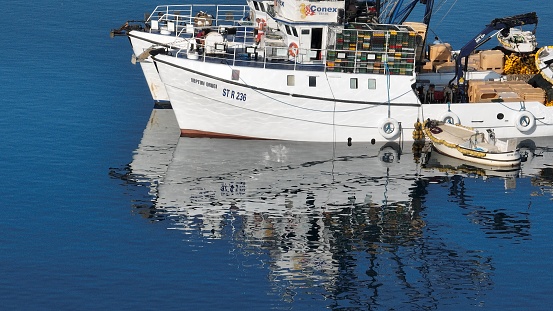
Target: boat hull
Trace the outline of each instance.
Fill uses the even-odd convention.
[[[340,88],[339,84],[350,83],[347,74],[339,73],[326,76],[323,72],[304,73],[284,70],[274,70],[259,68],[234,67],[227,65],[204,63],[200,60],[186,60],[167,56],[159,55],[155,57],[157,67],[168,92],[183,136],[198,137],[217,137],[329,142],[350,140],[356,142],[411,140],[413,124],[420,110],[415,96],[412,92],[396,97],[397,103],[393,103],[389,119],[385,94],[374,94],[375,103],[363,101],[363,94],[354,92],[345,98],[333,100],[332,90]],[[295,89],[286,85],[287,75],[295,75],[296,83],[316,75],[320,84],[326,84],[324,88]],[[391,123],[393,130],[385,136],[380,132],[387,119]],[[240,78],[232,81],[233,70],[239,72]],[[285,81],[280,87],[275,81]],[[411,77],[403,77],[407,83]],[[377,74],[375,78],[382,79]]]
[[[155,102],[169,102],[169,97],[153,61],[149,54],[143,55],[153,46],[161,46],[175,44],[175,39],[182,45],[187,44],[184,39],[169,35],[165,35],[150,33],[139,31],[131,31],[128,35],[133,51],[133,62],[138,62],[141,68],[150,91],[152,97]]]
[[[451,148],[442,144],[433,144],[434,149],[440,153],[455,158],[465,161],[487,166],[496,167],[504,167],[508,168],[519,167],[521,162],[520,158],[520,154],[517,152],[493,153],[488,153],[484,156],[471,155],[468,153],[464,153],[455,148]],[[470,152],[470,149],[465,151]]]
[[[424,126],[425,133],[431,142],[434,149],[442,154],[465,161],[487,166],[500,167],[518,167],[521,162],[521,156],[516,147],[516,139],[502,140],[496,139],[492,131],[486,132],[481,132],[468,127],[435,121],[427,121]]]
[[[392,76],[390,86],[390,105],[387,104],[386,76],[380,75],[299,71],[235,66],[222,59],[218,64],[164,55],[156,55],[154,60],[170,99],[183,136],[244,138],[310,141],[410,141],[417,119],[449,120],[483,131],[493,127],[497,138],[525,138],[549,136],[553,135],[553,107],[548,107],[539,102],[514,102],[462,103],[457,104],[435,103],[421,105],[410,86],[414,78],[409,76]],[[349,79],[375,79],[380,88],[370,92],[366,89],[350,90]],[[294,76],[296,85],[308,83],[309,77],[315,76],[319,87],[292,87],[287,84],[288,76]],[[388,125],[399,128],[389,135],[382,128],[389,121]],[[516,125],[524,120],[531,121],[524,126]],[[232,80],[233,72],[237,79]]]

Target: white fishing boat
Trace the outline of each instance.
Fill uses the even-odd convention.
[[[544,79],[546,79],[549,83],[553,83],[553,46],[545,46],[540,48],[535,55],[535,60],[537,69],[539,70]]]
[[[538,45],[535,35],[534,31],[523,30],[519,28],[507,28],[503,31],[499,31],[497,34],[497,38],[501,45],[506,49],[510,51],[521,53],[527,53],[535,51]]]
[[[150,13],[146,15],[144,20],[128,20],[121,28],[111,30],[111,36],[123,35],[128,36],[133,50],[132,63],[139,63],[144,75],[152,97],[157,105],[169,103],[169,98],[150,55],[155,55],[161,49],[181,49],[186,50],[192,47],[196,47],[196,38],[202,30],[216,30],[233,36],[236,42],[249,41],[250,46],[254,41],[253,36],[255,19],[259,18],[270,27],[276,23],[268,17],[268,12],[274,1],[248,1],[248,5],[187,4],[169,5],[159,5]],[[228,33],[228,29],[232,32],[238,25],[242,26],[237,33]]]
[[[486,36],[494,31],[538,22],[535,13],[495,19],[456,53],[448,44],[433,45],[425,52],[426,23],[404,22],[408,15],[392,20],[389,7],[381,6],[382,12],[378,12],[378,2],[322,1],[308,5],[297,0],[282,0],[263,9],[268,18],[253,22],[240,19],[224,27],[220,24],[200,27],[193,21],[184,26],[189,32],[188,37],[177,31],[179,36],[133,30],[128,33],[130,39],[139,38],[144,45],[136,52],[140,54],[170,37],[184,45],[162,43],[166,51],[148,58],[156,62],[154,75],[160,78],[173,106],[182,136],[268,139],[302,141],[349,141],[358,142],[410,140],[416,119],[448,120],[483,130],[493,127],[498,138],[519,137],[537,137],[553,135],[553,107],[545,106],[546,101],[543,89],[522,90],[510,88],[495,63],[503,61],[503,54],[480,52],[481,66],[476,70],[468,70],[463,62],[474,58],[474,51]],[[478,83],[491,80],[499,85],[483,89],[472,87]],[[425,1],[427,13],[432,10],[432,1]],[[208,34],[196,43],[195,37],[201,32]],[[382,1],[389,5],[395,1]]]
[[[553,135],[553,108],[545,106],[543,101],[521,99],[522,95],[510,90],[494,89],[495,97],[469,99],[470,91],[464,79],[484,79],[495,74],[489,69],[467,75],[459,59],[455,64],[456,71],[450,75],[437,72],[417,72],[417,32],[412,26],[399,24],[343,23],[338,12],[345,2],[321,1],[307,11],[299,2],[284,0],[281,5],[276,5],[274,18],[279,25],[279,31],[269,29],[258,44],[241,49],[225,49],[221,55],[204,54],[197,58],[189,58],[187,51],[182,50],[172,55],[159,54],[153,57],[169,95],[183,136],[202,137],[225,137],[309,141],[389,141],[410,140],[416,119],[447,119],[483,130],[494,127],[498,138]],[[534,13],[496,20],[485,28],[484,34],[507,25],[537,21]],[[468,57],[477,44],[475,39],[462,50],[458,58]],[[435,92],[430,100],[421,100],[416,88]],[[447,93],[447,89],[452,79],[458,82],[450,88],[459,91]],[[225,37],[220,37],[220,45],[229,44]]]
[[[451,157],[474,163],[496,167],[519,167],[521,163],[521,156],[517,148],[517,139],[502,140],[495,138],[494,132],[490,130],[482,132],[457,124],[452,124],[433,120],[429,120],[425,122],[424,131],[426,135],[432,143],[433,147],[439,152]]]

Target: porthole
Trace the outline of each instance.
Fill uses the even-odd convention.
[[[497,116],[498,121],[499,120],[503,120],[504,118],[504,114],[502,113],[498,113]]]

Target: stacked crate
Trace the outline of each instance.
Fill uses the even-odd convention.
[[[486,102],[490,102],[501,99],[506,102],[531,101],[537,101],[545,104],[546,96],[545,91],[540,88],[535,88],[523,81],[519,81],[515,80],[511,81],[496,81],[470,80],[468,90],[469,102],[473,103]]]
[[[430,64],[432,71],[435,71],[437,67],[445,64],[451,62],[451,55],[452,49],[450,43],[445,43],[441,44],[435,44],[430,46],[429,54],[429,58]]]
[[[485,70],[492,70],[498,73],[503,73],[504,61],[504,53],[499,50],[487,50],[479,53],[480,59],[480,69]]]
[[[387,29],[371,29],[369,25],[365,24],[350,24],[350,27],[336,34],[336,38],[335,51],[329,51],[327,54],[327,66],[329,70],[347,72],[385,74],[386,63],[391,74],[411,75],[413,71],[414,56],[416,40],[416,33],[413,31],[402,31],[395,29],[385,30]]]
[[[414,31],[415,32],[410,32],[409,35],[413,38],[408,39],[413,41],[413,46],[415,46],[415,41],[417,36],[419,36],[421,41],[422,41],[422,39],[426,37],[427,25],[423,23],[415,22],[404,22],[403,25],[411,27]],[[424,48],[423,50],[424,45],[420,45],[416,47],[416,59],[422,59],[423,54],[424,52]]]

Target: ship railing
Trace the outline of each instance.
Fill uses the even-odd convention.
[[[198,5],[164,5],[158,6],[149,14],[145,18],[147,26],[146,29],[152,32],[159,32],[165,34],[171,34],[176,36],[189,35],[193,34],[195,29],[202,28],[239,26],[245,24],[252,24],[248,21],[250,9],[247,5],[206,5],[200,4]]]
[[[253,66],[267,68],[279,68],[308,70],[332,72],[361,73],[400,75],[414,75],[416,50],[410,47],[393,48],[395,46],[385,42],[380,46],[368,48],[362,44],[352,44],[345,48],[338,49],[334,47],[330,49],[308,49],[296,48],[292,50],[283,41],[279,43],[274,43],[261,48],[254,42],[253,30],[251,27],[240,26],[235,27],[236,35],[225,36],[225,41],[205,46],[199,45],[195,47],[199,53],[192,51],[204,61],[220,61],[224,59],[232,66]],[[221,28],[213,27],[211,31],[220,31]],[[179,55],[190,52],[180,50]],[[388,37],[383,34],[384,38]]]
[[[220,62],[224,59],[230,66],[243,66],[279,69],[333,72],[403,75],[413,75],[414,69],[412,62],[412,56],[402,58],[398,57],[392,58],[394,53],[382,51],[373,51],[374,59],[350,58],[340,55],[353,52],[350,50],[298,49],[296,55],[291,57],[289,48],[285,46],[267,46],[263,48],[256,47],[252,41],[229,41],[212,44],[197,44],[195,39],[190,39],[194,42],[188,50],[180,50],[174,53],[178,56],[188,57],[187,54],[192,53],[199,57],[199,61],[210,62]],[[327,59],[328,54],[337,54],[337,58]]]

